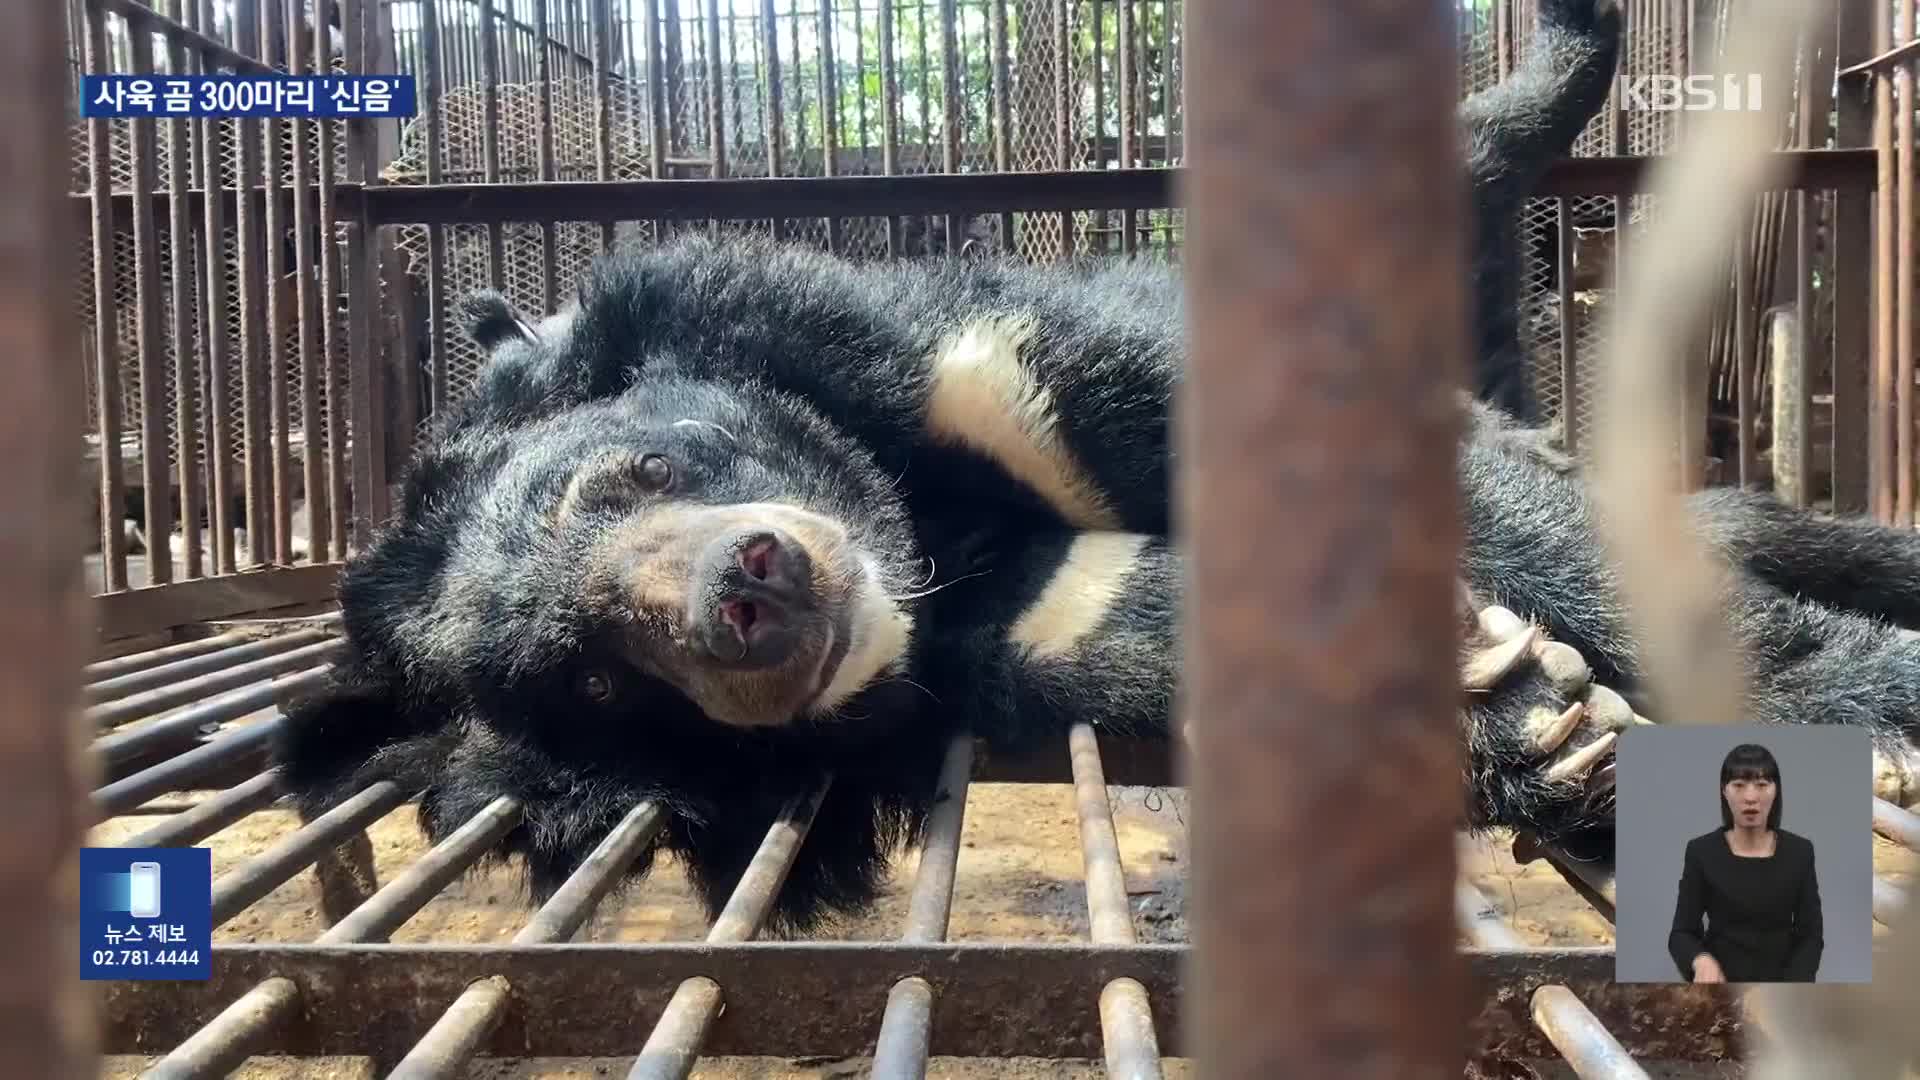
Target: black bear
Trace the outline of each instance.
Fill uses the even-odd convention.
[[[724,900],[782,804],[832,778],[766,929],[792,934],[871,900],[891,849],[918,836],[946,742],[965,731],[1009,750],[1061,737],[1070,723],[1166,738],[1178,673],[1179,555],[1169,536],[1168,418],[1185,344],[1180,278],[1144,260],[1040,269],[992,259],[855,264],[796,247],[688,239],[603,260],[568,309],[535,324],[487,292],[466,303],[469,332],[493,357],[470,394],[450,408],[409,471],[396,515],[345,568],[339,591],[350,649],[327,687],[295,705],[275,754],[284,783],[310,815],[379,777],[419,790],[424,827],[438,838],[501,794],[520,798],[526,817],[499,849],[524,858],[537,897],[553,889],[640,798],[671,812],[660,843],[682,856],[711,910]],[[1463,720],[1469,824],[1529,827],[1548,839],[1574,837],[1611,816],[1606,760],[1614,733],[1629,722],[1640,669],[1575,471],[1499,409],[1476,401],[1459,450],[1467,533],[1461,574],[1485,610],[1465,635]],[[1913,797],[1920,648],[1888,623],[1920,620],[1920,540],[1905,532],[1817,519],[1756,496],[1714,492],[1694,504],[1713,539],[1744,570],[1729,609],[1757,664],[1753,710],[1767,720],[1858,723],[1875,734],[1891,796]],[[1549,0],[1527,67],[1465,107],[1480,225],[1475,293],[1502,292],[1512,273],[1485,265],[1514,257],[1502,219],[1600,104],[1616,60],[1618,9],[1592,0]],[[1498,385],[1510,320],[1481,300],[1482,389]]]

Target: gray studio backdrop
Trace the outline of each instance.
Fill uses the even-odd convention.
[[[1667,951],[1686,842],[1720,827],[1719,768],[1728,750],[1750,741],[1768,748],[1780,766],[1781,828],[1806,837],[1813,845],[1823,916],[1825,946],[1816,978],[1819,983],[1870,981],[1872,933],[1872,748],[1865,731],[1857,727],[1813,724],[1635,726],[1622,733],[1617,745],[1616,890],[1616,982],[1684,982]]]

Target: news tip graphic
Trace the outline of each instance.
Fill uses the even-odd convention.
[[[304,118],[413,117],[417,112],[415,77],[407,75],[351,76],[337,75],[214,75],[85,75],[82,80],[80,101],[82,118]]]
[[[82,980],[206,980],[211,976],[211,851],[203,847],[177,848],[82,848],[80,861],[81,975]]]

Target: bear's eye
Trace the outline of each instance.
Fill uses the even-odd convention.
[[[634,478],[644,490],[650,493],[659,493],[667,491],[674,479],[674,470],[666,458],[658,454],[644,454],[633,460],[631,470]]]
[[[597,705],[606,705],[613,701],[615,694],[614,683],[609,673],[602,669],[591,669],[578,676],[578,689],[581,696],[591,703]]]

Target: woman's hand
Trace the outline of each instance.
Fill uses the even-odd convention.
[[[1725,983],[1726,979],[1722,970],[1716,959],[1711,954],[1703,952],[1694,958],[1692,965],[1694,983]]]

